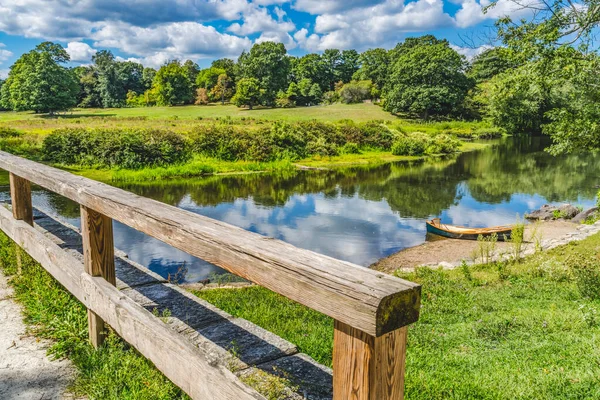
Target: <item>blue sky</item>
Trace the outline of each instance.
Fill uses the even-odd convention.
[[[496,19],[505,15],[519,16],[511,0],[500,0],[495,8],[485,15],[481,9],[489,4],[488,0],[216,0],[0,0],[0,76],[5,76],[11,64],[22,54],[44,40],[56,41],[64,45],[75,64],[87,64],[98,49],[109,49],[122,59],[134,59],[148,66],[156,67],[171,59],[192,59],[202,66],[209,65],[211,60],[222,57],[234,58],[257,42],[271,40],[284,43],[291,54],[300,55],[332,48],[364,50],[375,47],[390,48],[407,37],[430,33],[448,39],[467,55],[472,55],[479,50],[467,47],[464,37],[474,39],[475,47],[485,45],[484,36]]]

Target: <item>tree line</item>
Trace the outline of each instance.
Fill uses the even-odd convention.
[[[91,65],[68,68],[69,54],[58,44],[46,42],[20,57],[11,68],[7,79],[2,86],[0,104],[6,109],[19,111],[30,110],[41,113],[50,113],[75,107],[105,108],[147,106],[167,106],[232,102],[241,107],[295,107],[337,102],[354,103],[366,100],[381,100],[384,108],[393,113],[405,113],[424,118],[443,116],[471,118],[475,114],[465,108],[465,100],[477,82],[469,72],[470,66],[464,57],[451,48],[449,42],[429,35],[417,38],[410,38],[390,50],[378,48],[365,51],[329,49],[320,54],[313,53],[298,57],[289,56],[284,44],[271,42],[256,44],[248,51],[243,51],[237,61],[225,58],[213,61],[210,67],[202,69],[193,61],[169,61],[156,70],[131,61],[119,61],[109,50],[101,50],[93,56]]]
[[[600,148],[600,61],[593,35],[600,21],[600,7],[576,8],[561,0],[548,3],[546,13],[530,21],[513,22],[508,17],[499,20],[496,25],[500,46],[491,48],[469,61],[450,46],[448,41],[429,35],[406,39],[390,50],[378,48],[365,51],[328,49],[321,54],[308,54],[301,57],[291,57],[282,43],[263,42],[242,53],[236,62],[230,59],[215,60],[209,68],[201,69],[192,61],[169,61],[157,70],[129,61],[118,61],[110,51],[100,51],[94,56],[92,65],[69,68],[63,66],[70,58],[60,45],[48,42],[42,43],[16,61],[1,88],[0,106],[10,110],[30,110],[49,113],[74,107],[168,106],[228,101],[241,107],[294,107],[339,102],[352,103],[372,99],[393,114],[421,118],[487,119],[512,134],[550,134],[555,143],[551,150],[557,153],[589,148]]]

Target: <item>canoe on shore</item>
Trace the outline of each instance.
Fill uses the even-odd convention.
[[[446,224],[442,224],[440,218],[436,218],[426,222],[427,226],[427,232],[433,234],[449,238],[469,240],[477,240],[479,236],[488,237],[497,234],[497,241],[503,241],[511,238],[512,226],[500,226],[485,228],[471,228]]]

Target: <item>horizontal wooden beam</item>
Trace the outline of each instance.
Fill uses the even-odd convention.
[[[194,399],[209,399],[264,400],[264,397],[245,385],[231,372],[222,366],[214,365],[199,349],[131,299],[120,292],[102,277],[93,277],[85,272],[83,264],[58,246],[33,227],[22,221],[15,220],[6,208],[0,206],[0,229],[23,248],[29,255],[43,266],[52,276],[89,309],[99,316],[115,330],[117,334],[134,347],[148,359],[174,383]]]
[[[187,211],[98,182],[0,151],[0,167],[102,214],[233,273],[373,336],[378,337],[414,322],[418,319],[420,303],[420,285],[356,265],[295,247],[284,242],[252,233],[225,223]]]

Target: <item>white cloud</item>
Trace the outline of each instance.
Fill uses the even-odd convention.
[[[83,62],[85,63],[90,62],[93,55],[96,54],[97,50],[93,48],[86,43],[82,42],[69,42],[66,49],[67,53],[70,55],[71,61],[78,62]]]
[[[302,33],[296,38],[302,47],[312,51],[335,47],[340,48],[355,48],[360,50],[374,46],[390,46],[402,39],[402,35],[408,32],[420,32],[447,26],[454,26],[454,21],[451,16],[443,11],[443,0],[419,0],[411,2],[405,4],[403,0],[390,0],[368,7],[352,9],[346,12],[334,14],[325,14],[317,16],[315,26],[315,32],[322,35],[315,36]]]
[[[192,22],[185,22],[166,24],[145,28],[134,26],[125,23],[111,22],[105,24],[96,32],[92,36],[95,41],[94,47],[102,47],[117,48],[124,52],[142,57],[147,64],[157,66],[170,59],[184,59],[189,58],[194,59],[223,56],[236,57],[244,50],[249,48],[253,43],[248,39],[218,32],[214,27]]]
[[[532,10],[525,8],[530,5],[540,4],[539,0],[524,0],[521,2],[515,2],[511,0],[498,0],[493,7],[489,8],[485,14],[483,9],[493,3],[489,0],[464,0],[460,2],[461,7],[454,17],[456,21],[457,26],[461,28],[471,27],[489,19],[496,19],[509,16],[515,19],[525,17],[532,14]]]
[[[293,8],[299,11],[307,12],[314,15],[328,13],[350,10],[354,8],[370,6],[385,3],[387,0],[296,0],[293,6]]]
[[[5,44],[1,43],[0,44],[0,65],[14,54],[10,51],[5,49]]]
[[[276,7],[276,13],[279,20],[275,20],[266,8],[254,8],[243,14],[243,24],[235,23],[228,28],[229,31],[238,35],[247,35],[259,32],[289,32],[297,29],[294,23],[285,19],[286,14],[280,9]]]
[[[469,60],[471,60],[478,55],[489,49],[493,48],[493,46],[487,45],[483,45],[475,48],[469,47],[462,47],[455,45],[451,44],[450,47],[457,51],[459,54],[463,55]]]
[[[0,79],[6,79],[8,77],[9,69],[0,69]]]

